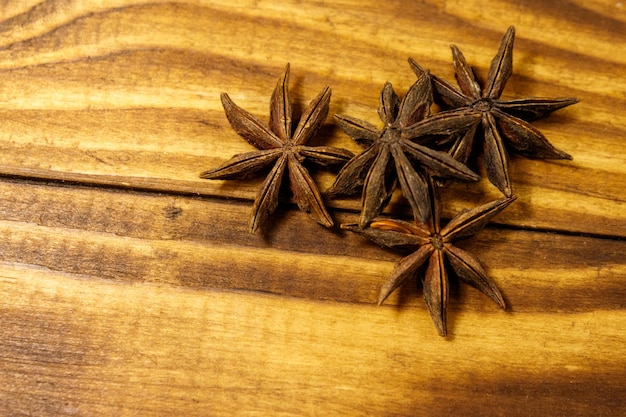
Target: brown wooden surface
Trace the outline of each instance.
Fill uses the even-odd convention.
[[[335,2],[191,1],[176,2],[24,0],[0,5],[0,364],[0,416],[193,415],[534,416],[621,416],[626,414],[626,195],[626,3],[611,1],[339,1]],[[402,93],[416,80],[406,61],[410,56],[437,75],[453,80],[449,44],[456,43],[482,78],[508,25],[517,28],[513,74],[503,96],[577,96],[582,102],[535,123],[554,145],[573,155],[574,161],[545,162],[512,156],[511,169],[517,201],[475,238],[460,244],[480,258],[510,307],[504,312],[479,292],[453,280],[447,339],[437,336],[416,285],[405,285],[382,307],[375,306],[378,290],[400,256],[336,228],[329,231],[311,221],[286,199],[260,234],[247,233],[248,215],[260,180],[212,181],[198,179],[198,174],[251,147],[230,129],[218,97],[227,91],[236,103],[266,121],[270,94],[287,61],[292,65],[291,89],[296,108],[301,109],[327,84],[333,88],[331,111],[378,123],[376,108],[380,88],[388,80]],[[496,189],[485,182],[454,186],[445,192],[445,216],[498,197]],[[361,149],[329,121],[317,141],[357,152]],[[357,219],[358,200],[329,201],[336,224]],[[314,172],[321,190],[331,185],[333,172]],[[407,206],[397,197],[391,210],[408,215]]]

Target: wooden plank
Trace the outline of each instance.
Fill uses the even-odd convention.
[[[460,409],[467,415],[526,416],[529,410],[548,415],[562,415],[565,409],[574,415],[620,415],[624,410],[622,310],[510,313],[470,311],[455,316],[455,342],[435,337],[426,313],[422,308],[379,308],[371,304],[351,305],[247,293],[210,291],[194,292],[167,286],[117,284],[18,265],[0,264],[0,289],[3,299],[0,332],[3,371],[0,375],[0,410],[7,415],[226,415],[284,415],[449,415]]]
[[[292,297],[352,303],[375,303],[381,286],[401,254],[382,249],[357,235],[342,231],[325,229],[294,208],[280,213],[281,219],[268,225],[269,233],[264,235],[247,233],[248,204],[190,197],[156,195],[113,190],[29,184],[20,181],[0,183],[0,249],[4,261],[36,266],[95,279],[107,279],[119,282],[150,282],[197,289],[238,289],[273,293]],[[626,270],[626,241],[512,230],[489,227],[476,237],[458,244],[479,257],[502,290],[508,302],[515,311],[558,310],[590,311],[621,308],[626,294],[626,286],[621,278]],[[480,309],[495,310],[490,300],[472,289],[455,287],[451,308],[464,310],[465,304],[478,305]],[[422,305],[421,296],[410,284],[388,300],[390,304]],[[337,213],[338,222],[355,222],[357,215]]]
[[[396,12],[393,5],[369,8],[351,2],[313,6],[305,12],[294,11],[295,3],[284,6],[293,12],[294,25],[280,24],[281,15],[271,5],[232,7],[228,4],[147,4],[120,2],[124,7],[106,9],[95,2],[49,9],[42,5],[6,21],[5,27],[11,47],[0,50],[4,82],[0,89],[4,143],[0,170],[3,174],[252,199],[259,182],[208,181],[197,178],[200,172],[252,147],[231,131],[218,99],[221,92],[229,92],[237,103],[265,120],[270,92],[288,60],[292,63],[294,100],[300,108],[328,83],[334,89],[331,113],[349,114],[377,124],[377,97],[384,82],[390,80],[402,92],[415,80],[405,60],[410,55],[434,72],[452,80],[448,43],[458,43],[483,77],[506,25],[471,28],[468,22],[445,25],[451,10],[427,7],[429,17],[419,29],[411,19],[397,19],[392,27],[380,27],[371,13]],[[615,108],[626,108],[624,97],[608,86],[623,84],[624,64],[606,43],[608,34],[623,39],[613,26],[595,27],[593,54],[581,60],[580,47],[570,51],[572,34],[587,34],[592,21],[553,26],[562,36],[544,36],[532,25],[518,22],[514,74],[504,95],[578,96],[582,102],[536,124],[553,143],[574,155],[573,162],[532,161],[514,156],[511,169],[519,201],[500,220],[516,226],[625,237],[623,189],[626,185],[626,159],[625,122]],[[465,194],[453,207],[498,197],[498,192],[485,181],[470,187],[460,186]],[[332,125],[330,119],[318,142],[360,151],[359,147]],[[347,27],[349,13],[364,26],[337,33],[323,17],[337,15],[340,27]],[[330,206],[357,210],[358,200],[331,201]],[[320,188],[326,189],[333,181],[333,173],[319,173]],[[317,45],[313,54],[303,52],[306,44]],[[473,9],[457,6],[452,8],[456,14]],[[242,49],[242,27],[246,34],[247,49]],[[285,40],[300,37],[297,48]],[[597,68],[601,63],[607,71],[599,77]],[[28,19],[28,29],[15,25]]]

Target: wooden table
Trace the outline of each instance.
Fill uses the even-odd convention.
[[[245,0],[158,2],[135,0],[98,1],[24,0],[1,5],[0,126],[0,416],[154,416],[287,416],[324,415],[401,416],[626,416],[626,194],[626,3],[614,1],[408,1],[274,2]],[[448,338],[438,337],[425,308],[420,287],[412,283],[395,292],[384,306],[376,306],[378,290],[401,256],[337,227],[358,217],[359,199],[327,200],[336,226],[329,231],[312,221],[284,194],[279,209],[258,234],[247,233],[249,212],[261,178],[238,181],[203,181],[198,174],[252,147],[229,128],[218,95],[227,91],[236,103],[267,122],[269,95],[288,61],[291,65],[291,92],[298,112],[326,85],[332,86],[331,114],[342,113],[380,124],[376,111],[381,87],[389,80],[402,95],[416,79],[407,62],[409,56],[444,79],[454,80],[449,45],[457,44],[483,80],[507,26],[516,25],[514,72],[502,97],[578,97],[581,102],[534,123],[555,146],[573,155],[573,161],[543,161],[511,156],[511,173],[517,201],[462,247],[478,256],[508,302],[505,312],[479,292],[452,279]],[[446,190],[444,218],[501,196],[484,178],[479,184],[458,184]],[[329,117],[315,143],[362,151]],[[312,171],[322,191],[334,181],[334,171]],[[401,196],[394,197],[390,211],[408,218],[409,211]]]

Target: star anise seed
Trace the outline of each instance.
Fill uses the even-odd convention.
[[[273,166],[258,192],[253,206],[251,219],[249,224],[251,232],[255,232],[277,207],[279,192],[284,174],[288,172],[290,187],[299,208],[322,225],[329,227],[333,225],[333,221],[326,209],[316,185],[302,162],[306,159],[318,165],[326,166],[343,164],[355,155],[346,150],[324,146],[306,146],[325,120],[328,113],[331,92],[329,87],[325,87],[304,111],[296,128],[292,131],[292,106],[288,87],[289,65],[287,65],[284,75],[279,81],[271,97],[269,127],[254,116],[236,105],[225,92],[220,96],[228,120],[235,131],[259,150],[236,155],[219,167],[203,172],[199,177],[207,179],[243,179],[262,169]]]
[[[560,98],[556,99],[534,98],[511,100],[503,100],[499,99],[512,72],[512,56],[515,31],[512,25],[503,37],[499,50],[491,62],[487,80],[483,88],[479,85],[472,67],[468,65],[462,53],[455,45],[451,46],[453,57],[455,75],[460,91],[446,81],[436,76],[431,76],[435,92],[434,100],[443,107],[459,113],[459,117],[467,117],[468,112],[474,115],[474,122],[465,134],[457,135],[449,151],[460,162],[467,163],[472,151],[474,139],[481,129],[484,137],[483,146],[485,166],[489,180],[506,196],[512,195],[511,183],[508,169],[508,159],[507,146],[526,157],[548,159],[573,159],[570,155],[556,148],[550,144],[543,134],[528,122],[544,116],[554,111],[578,102],[577,98]],[[411,66],[418,77],[422,76],[424,71],[414,60],[409,59]]]
[[[446,312],[449,291],[448,274],[448,265],[460,279],[476,288],[488,296],[503,309],[505,302],[498,288],[489,278],[477,258],[471,254],[453,245],[455,241],[472,236],[485,226],[491,219],[515,200],[515,196],[497,200],[470,210],[461,212],[442,229],[439,224],[440,209],[439,199],[433,181],[429,181],[433,216],[427,224],[417,221],[413,223],[399,220],[386,219],[374,221],[367,227],[362,227],[357,224],[341,224],[342,228],[358,233],[383,246],[404,250],[408,248],[415,251],[397,262],[392,273],[381,289],[378,301],[379,306],[397,288],[410,279],[417,278],[421,266],[427,262],[426,270],[422,278],[423,294],[427,308],[440,336],[447,335]]]
[[[474,116],[470,114],[465,119],[457,113],[443,112],[429,118],[432,101],[432,86],[428,72],[424,73],[410,88],[401,102],[390,83],[386,83],[382,90],[378,112],[384,126],[382,131],[367,122],[347,116],[334,115],[343,131],[359,143],[368,147],[365,151],[350,160],[339,173],[334,183],[325,193],[330,196],[352,195],[362,191],[362,210],[359,225],[364,226],[380,213],[390,198],[398,181],[404,197],[409,201],[415,217],[424,221],[430,217],[430,209],[427,182],[427,176],[432,175],[474,182],[480,178],[462,163],[457,161],[445,152],[437,151],[413,142],[415,138],[428,135],[448,135],[456,131],[466,129],[473,123]]]

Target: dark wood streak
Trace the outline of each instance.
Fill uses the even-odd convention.
[[[533,0],[525,1],[523,4],[517,3],[513,0],[504,0],[504,2],[516,6],[522,6],[523,8],[553,19],[566,21],[570,24],[574,24],[582,30],[595,31],[610,32],[621,35],[626,31],[626,22],[618,18],[620,10],[617,6],[616,2],[606,2],[607,13],[602,14],[594,11],[587,7],[583,7],[575,2],[568,0],[557,0],[547,3],[540,0]],[[611,8],[615,12],[611,14]]]

